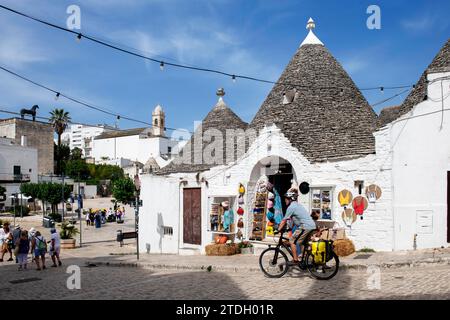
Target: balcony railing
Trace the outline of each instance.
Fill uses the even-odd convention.
[[[0,181],[3,182],[29,182],[30,180],[30,175],[28,174],[0,174]]]

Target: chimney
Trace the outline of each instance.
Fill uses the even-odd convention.
[[[27,145],[27,136],[23,135],[21,137],[21,146],[26,147]]]

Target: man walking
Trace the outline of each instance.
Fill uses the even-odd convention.
[[[60,238],[55,228],[51,228],[51,235],[50,254],[53,263],[52,267],[57,267],[56,260],[58,261],[58,265],[61,267],[62,263],[60,259]]]

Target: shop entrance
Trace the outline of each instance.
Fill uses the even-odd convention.
[[[201,245],[201,188],[184,188],[183,191],[183,243],[190,244]]]
[[[292,166],[290,163],[280,164],[279,170],[275,173],[271,175],[268,175],[269,182],[273,184],[275,189],[279,194],[282,200],[281,202],[282,204],[283,213],[287,212],[286,211],[286,205],[283,199],[283,195],[291,188],[293,178],[294,178],[292,170]]]

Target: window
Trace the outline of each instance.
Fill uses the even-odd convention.
[[[155,119],[154,124],[156,126],[158,126],[158,119]]]
[[[14,166],[13,169],[13,174],[16,175],[20,175],[21,173],[21,166]]]
[[[168,147],[168,152],[169,154],[172,153],[172,147]]]
[[[315,212],[320,213],[320,219],[332,219],[332,200],[333,198],[332,193],[332,189],[328,187],[329,188],[313,188],[311,193],[312,197],[311,213]]]

